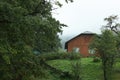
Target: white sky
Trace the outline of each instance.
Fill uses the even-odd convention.
[[[86,31],[90,31],[96,33],[100,33],[101,26],[105,24],[104,19],[104,18],[109,16],[112,15],[120,15],[120,0],[74,0],[74,2],[72,3],[67,4],[63,2],[64,3],[62,8],[56,9],[58,10],[53,11],[53,16],[62,23],[69,25],[67,26],[69,27],[63,28],[63,32],[62,36],[78,35],[79,34]]]

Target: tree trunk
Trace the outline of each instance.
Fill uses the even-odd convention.
[[[104,80],[108,80],[107,77],[107,72],[105,68],[104,69]]]
[[[107,71],[107,58],[104,57],[103,62],[103,75],[104,73],[103,77],[104,75],[104,80],[108,80]]]

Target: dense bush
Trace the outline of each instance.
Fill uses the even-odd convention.
[[[80,53],[72,52],[70,54],[69,52],[68,59],[72,60],[76,59],[80,59]]]
[[[79,62],[75,62],[73,63],[72,64],[72,80],[81,80],[81,71],[82,73],[81,68],[81,63]]]
[[[39,57],[40,59],[45,61],[48,60],[60,59],[62,57],[60,55],[62,54],[58,53],[50,52],[52,53],[44,53],[39,55]]]
[[[100,58],[98,57],[94,57],[93,60],[93,62],[100,62]]]
[[[71,60],[76,59],[80,59],[80,54],[79,53],[75,53],[71,52],[72,53],[62,52],[63,53],[60,52],[56,53],[58,52],[53,52],[51,53],[44,53],[39,55],[39,57],[40,59],[46,61],[44,60],[48,60],[61,59],[70,59]]]

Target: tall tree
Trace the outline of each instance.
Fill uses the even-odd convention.
[[[120,26],[119,19],[118,15],[112,15],[104,19],[107,23],[104,27],[103,25],[103,28],[111,30],[115,35],[117,39],[116,38],[117,42],[117,49],[118,53],[117,51],[118,55],[120,54],[120,45],[119,47],[120,43]]]
[[[113,67],[115,60],[115,56],[117,52],[117,49],[116,44],[117,46],[116,38],[112,31],[110,30],[106,30],[102,31],[102,34],[95,37],[91,46],[93,48],[95,48],[98,53],[99,53],[102,60],[103,71],[104,75],[104,80],[111,80],[112,79],[111,76]]]
[[[57,34],[62,32],[61,28],[66,25],[62,24],[54,18],[53,19],[52,14],[51,12],[53,8],[53,4],[50,1],[46,0],[0,0],[0,78],[3,80],[22,80],[26,78],[28,80],[29,76],[33,75],[35,76],[42,72],[37,56],[33,55],[32,49],[37,49],[42,52],[53,51],[55,51],[59,46],[59,38]]]

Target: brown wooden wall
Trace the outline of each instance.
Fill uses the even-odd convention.
[[[71,40],[67,43],[67,51],[70,52],[74,49],[72,48],[79,48],[79,50],[82,56],[86,57],[90,55],[88,49],[89,51],[88,47],[92,39],[93,35],[87,34],[81,34],[81,35]]]

